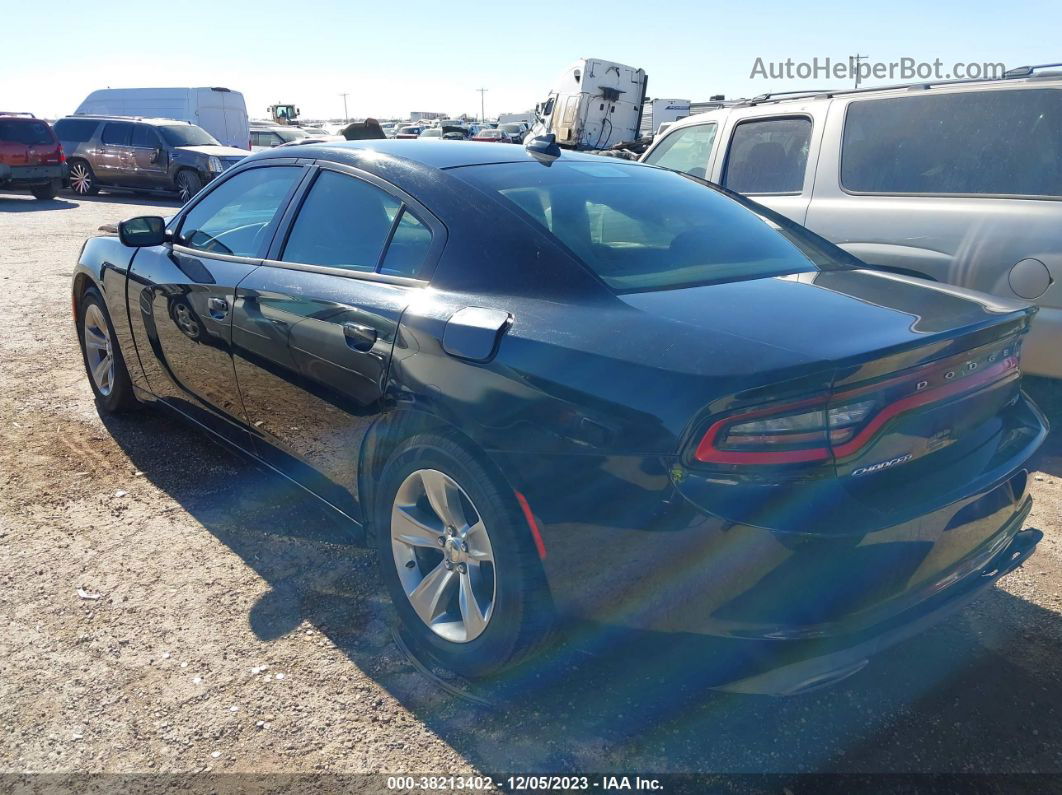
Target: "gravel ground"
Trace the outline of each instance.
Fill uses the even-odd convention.
[[[1030,523],[1047,534],[1032,561],[950,620],[880,656],[858,675],[831,689],[784,700],[707,692],[696,685],[696,661],[658,659],[600,669],[593,661],[563,676],[531,678],[502,706],[482,707],[451,695],[411,665],[391,638],[391,611],[376,582],[371,555],[347,544],[329,516],[284,483],[157,411],[101,421],[85,378],[70,317],[69,278],[82,242],[99,224],[147,212],[173,213],[175,205],[115,196],[40,202],[5,194],[0,199],[0,721],[0,772],[360,772],[413,773],[631,771],[1062,772],[1062,548],[1059,537],[1062,496],[1062,443],[1053,435],[1030,480],[1036,503]],[[1062,389],[1033,379],[1029,387],[1060,425]]]

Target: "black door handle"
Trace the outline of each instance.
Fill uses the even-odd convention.
[[[225,298],[210,297],[207,303],[210,315],[216,319],[220,319],[225,317],[229,310],[229,304]]]
[[[348,345],[354,349],[360,351],[369,351],[375,343],[378,335],[376,329],[369,326],[348,322],[343,325],[344,335]]]

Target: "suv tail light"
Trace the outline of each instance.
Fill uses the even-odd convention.
[[[899,414],[976,391],[987,385],[1019,377],[1020,342],[1011,342],[1004,346],[970,353],[924,366],[870,385],[849,389],[830,395],[794,402],[774,404],[719,419],[711,424],[695,449],[694,459],[699,462],[738,465],[805,463],[826,461],[851,455],[867,444],[886,422]]]

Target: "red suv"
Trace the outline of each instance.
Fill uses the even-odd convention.
[[[29,190],[38,199],[52,199],[67,180],[66,158],[60,143],[51,126],[46,121],[38,119],[28,113],[14,113],[0,111],[0,190]]]

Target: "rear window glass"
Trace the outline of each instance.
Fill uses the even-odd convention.
[[[780,223],[758,214],[723,194],[671,171],[632,164],[559,160],[548,167],[535,162],[465,167],[449,172],[497,196],[557,239],[610,287],[620,292],[660,289],[812,271],[848,263],[844,256],[835,258],[830,249],[800,242],[799,232],[781,230]]]
[[[9,141],[25,145],[46,145],[55,143],[50,128],[46,122],[28,119],[24,120],[6,119],[0,119],[0,141],[9,142]]]
[[[63,119],[57,122],[55,126],[55,130],[61,141],[73,142],[80,143],[89,141],[95,132],[99,122],[91,120]]]
[[[857,101],[848,106],[842,148],[841,181],[846,190],[870,193],[1062,196],[1062,91],[1051,89],[1023,89],[1017,90],[981,91]]]

